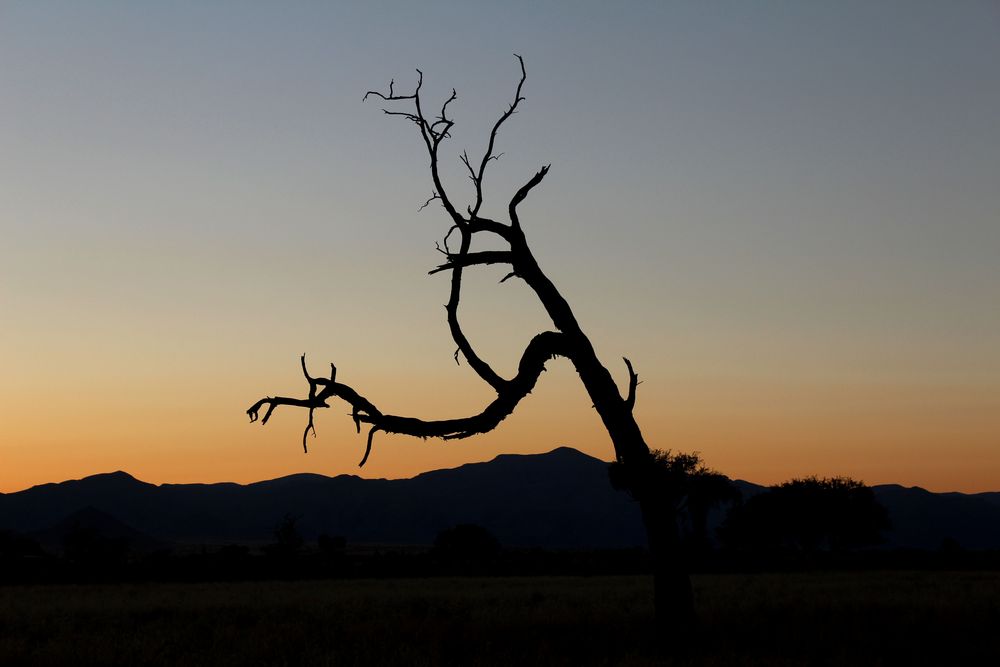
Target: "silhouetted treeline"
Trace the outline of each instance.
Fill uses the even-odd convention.
[[[162,543],[96,510],[82,510],[61,521],[55,529],[31,535],[0,530],[0,583],[118,581],[205,581],[452,576],[616,575],[651,574],[653,567],[649,552],[643,548],[580,550],[505,548],[490,530],[478,524],[460,524],[442,528],[431,546],[352,544],[345,536],[324,534],[307,541],[300,529],[301,515],[286,513],[274,526],[269,544],[182,545]],[[874,549],[889,526],[885,508],[878,503],[870,487],[849,478],[809,478],[793,480],[743,497],[728,478],[701,465],[696,456],[663,453],[657,459],[663,474],[678,490],[670,497],[683,539],[682,548],[692,572],[708,572],[891,569],[1000,569],[1000,551],[966,551],[954,540],[945,539],[937,550]],[[612,481],[619,483],[621,470],[611,466]]]
[[[877,545],[882,539],[883,532],[889,528],[888,513],[877,500],[871,488],[858,481],[843,477],[825,478],[810,477],[790,481],[770,488],[732,507],[719,530],[719,537],[725,547],[753,551],[783,549],[811,552],[822,551],[839,551]]]

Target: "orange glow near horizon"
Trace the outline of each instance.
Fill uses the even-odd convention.
[[[304,455],[299,444],[306,414],[302,410],[280,407],[266,427],[248,424],[236,395],[214,404],[180,391],[160,397],[119,395],[101,405],[68,398],[55,416],[41,393],[35,403],[18,396],[4,396],[6,406],[20,403],[16,423],[22,427],[16,447],[8,447],[0,492],[12,492],[37,484],[121,469],[144,481],[157,484],[231,481],[247,483],[305,471],[328,475],[353,474],[376,478],[405,478],[424,471],[487,460],[500,453],[541,453],[566,444],[606,461],[613,457],[611,446],[575,375],[565,364],[556,364],[516,413],[491,434],[450,442],[378,434],[371,459],[364,469],[356,467],[364,446],[342,404],[317,412],[318,438],[309,438],[309,453]],[[637,413],[651,447],[701,452],[707,464],[735,478],[768,484],[808,475],[847,475],[872,483],[901,483],[941,491],[994,491],[997,451],[993,440],[998,405],[977,405],[928,393],[894,390],[892,400],[877,401],[877,391],[864,392],[852,387],[826,388],[721,385],[692,382],[666,390],[646,381],[641,387]],[[416,389],[374,385],[370,394],[411,406],[413,415],[449,416],[461,405],[471,410],[490,395],[470,381],[453,395],[442,392],[409,393]],[[961,442],[976,464],[970,473],[967,459],[941,465],[939,442]],[[224,386],[201,385],[207,397]],[[437,385],[447,389],[450,378],[445,377]]]

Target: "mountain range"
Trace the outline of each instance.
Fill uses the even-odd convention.
[[[542,455],[500,455],[491,461],[424,473],[406,480],[366,479],[351,475],[298,474],[250,484],[147,484],[121,471],[34,487],[0,496],[0,528],[37,535],[42,543],[53,541],[61,526],[98,521],[145,544],[182,543],[193,544],[262,543],[272,540],[275,526],[286,516],[297,517],[300,534],[310,540],[322,534],[343,536],[351,543],[430,545],[440,530],[471,522],[488,528],[504,546],[579,549],[635,547],[645,545],[645,536],[637,505],[626,493],[615,491],[608,482],[607,463],[566,446]],[[877,499],[887,508],[892,525],[882,546],[893,548],[938,549],[946,539],[968,549],[1000,549],[1000,493],[933,493],[917,487],[881,485],[873,487]],[[766,488],[737,480],[745,498]]]

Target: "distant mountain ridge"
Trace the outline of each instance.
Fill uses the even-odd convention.
[[[565,446],[541,455],[501,455],[490,461],[433,471],[403,480],[364,479],[351,475],[298,474],[245,485],[233,483],[152,485],[121,471],[40,486],[0,496],[0,529],[42,534],[81,510],[91,507],[156,540],[189,543],[263,542],[271,540],[273,528],[286,514],[301,517],[298,525],[306,540],[322,534],[343,535],[351,543],[430,544],[440,530],[465,522],[486,526],[505,546],[588,549],[643,546],[646,539],[637,506],[627,494],[613,490],[607,478],[607,463]],[[939,548],[946,537],[969,549],[1000,549],[1000,493],[932,493],[916,487],[881,485],[872,488],[889,512],[893,527],[886,536],[885,547]],[[737,480],[745,496],[766,488]]]
[[[301,517],[298,527],[308,540],[320,534],[341,535],[356,543],[430,544],[440,530],[461,523],[478,523],[488,527],[504,545],[555,548],[621,547],[642,545],[644,536],[637,508],[627,495],[613,490],[607,480],[606,463],[570,448],[560,448],[543,455],[500,455],[491,461],[429,472],[404,480],[364,479],[349,474],[331,477],[304,473],[250,484],[147,484],[121,471],[53,484],[47,484],[0,496],[0,527],[25,532],[43,530],[83,507],[91,506],[150,536],[169,541],[199,543],[271,540],[274,526],[286,513]]]

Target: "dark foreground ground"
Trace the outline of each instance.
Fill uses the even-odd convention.
[[[385,664],[424,665],[626,665],[665,664],[720,665],[949,665],[1000,664],[1000,572],[866,572],[860,573],[738,574],[696,576],[695,583],[702,622],[699,632],[680,638],[688,653],[668,656],[658,652],[651,625],[650,579],[643,577],[535,578],[453,578],[181,584],[133,584],[0,587],[0,665],[362,665]]]

